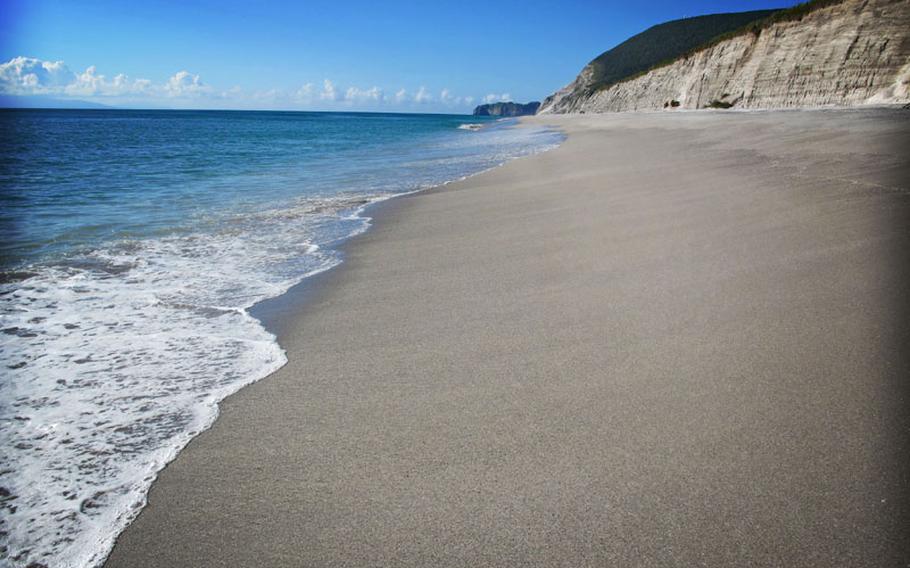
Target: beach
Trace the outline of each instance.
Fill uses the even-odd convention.
[[[910,562],[910,482],[905,465],[910,439],[908,396],[910,317],[906,296],[910,239],[910,111],[870,109],[814,111],[643,113],[533,117],[524,122],[556,126],[569,136],[560,147],[439,188],[386,201],[369,210],[374,226],[344,245],[344,262],[254,310],[276,334],[289,359],[283,369],[223,400],[215,426],[195,438],[160,474],[140,515],[119,539],[105,566],[902,566]]]

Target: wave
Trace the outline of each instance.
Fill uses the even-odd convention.
[[[482,160],[447,160],[447,146],[426,162],[446,177],[415,177],[410,190],[341,193],[330,197],[310,197],[263,210],[197,220],[196,229],[159,237],[111,242],[46,263],[28,265],[0,281],[0,354],[4,367],[0,388],[0,540],[13,563],[84,568],[102,563],[118,535],[140,511],[156,475],[194,437],[211,426],[218,414],[218,403],[233,392],[274,372],[288,361],[275,336],[248,312],[259,301],[281,295],[294,285],[343,261],[336,244],[368,229],[371,220],[363,212],[373,203],[486,169],[510,158],[549,149],[559,142],[551,136],[520,138],[491,133]]]
[[[146,491],[160,469],[198,433],[208,428],[216,418],[218,402],[237,390],[272,373],[287,362],[274,336],[246,311],[258,301],[279,295],[303,279],[339,264],[340,256],[325,246],[365,230],[370,220],[359,213],[375,197],[352,200],[313,200],[292,209],[268,211],[232,221],[221,232],[117,243],[65,262],[41,268],[29,278],[1,286],[3,331],[0,352],[10,379],[0,384],[4,448],[11,449],[0,460],[9,547],[19,557],[55,566],[90,566],[103,560],[114,539],[144,505]],[[295,231],[290,225],[301,223],[304,229]]]

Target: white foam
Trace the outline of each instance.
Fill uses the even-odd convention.
[[[295,209],[265,212],[214,233],[199,233],[162,239],[123,243],[87,254],[76,263],[44,267],[28,280],[3,286],[1,353],[9,377],[0,384],[3,453],[0,485],[8,491],[3,519],[11,561],[24,564],[36,561],[52,566],[89,566],[102,561],[117,535],[143,506],[145,492],[157,473],[193,436],[209,427],[217,414],[217,403],[232,392],[275,371],[287,361],[275,338],[245,311],[260,300],[281,294],[305,276],[331,268],[340,261],[337,253],[319,246],[364,230],[369,220],[358,215],[363,200],[353,209],[343,200],[323,200]],[[296,231],[287,229],[294,222],[301,224]]]
[[[275,337],[246,311],[258,301],[279,295],[306,277],[337,265],[342,260],[331,245],[367,229],[370,220],[361,213],[368,204],[393,196],[387,192],[322,199],[305,199],[294,205],[245,215],[200,221],[200,231],[154,239],[117,242],[49,265],[30,267],[34,274],[25,280],[0,285],[0,353],[5,376],[0,383],[0,485],[0,544],[10,565],[23,566],[36,561],[53,567],[79,568],[103,563],[117,536],[140,511],[156,474],[196,435],[212,425],[222,398],[280,368],[287,360]],[[555,146],[534,142],[503,150],[504,134],[493,134],[488,142],[490,165]],[[465,171],[465,158],[447,158],[444,153],[431,159],[446,171]],[[439,179],[416,180],[413,191],[438,183]]]

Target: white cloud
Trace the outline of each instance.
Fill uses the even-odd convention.
[[[211,92],[210,88],[202,83],[198,75],[194,75],[184,70],[180,71],[170,78],[165,86],[165,89],[168,95],[174,97],[181,97],[196,96]]]
[[[441,103],[451,107],[458,107],[471,106],[475,99],[473,96],[456,96],[447,88],[445,88],[441,91],[439,99]]]
[[[18,57],[0,64],[0,94],[13,95],[37,95],[86,98],[108,98],[105,102],[134,104],[138,102],[155,104],[176,105],[204,106],[208,104],[215,108],[303,108],[316,106],[328,109],[334,107],[374,109],[394,105],[404,109],[420,105],[431,105],[441,108],[454,108],[472,105],[477,99],[471,96],[458,96],[450,88],[443,88],[435,95],[423,85],[413,92],[402,88],[388,95],[378,86],[363,88],[354,86],[340,87],[329,79],[323,79],[321,87],[308,82],[295,89],[243,89],[236,86],[226,90],[216,90],[202,81],[199,75],[183,69],[159,84],[146,79],[133,79],[123,74],[118,74],[109,79],[94,66],[90,66],[80,73],[73,73],[63,61],[48,61],[27,57]],[[506,93],[486,95],[482,101],[510,100],[510,96]]]
[[[385,95],[382,89],[376,86],[367,89],[363,89],[352,86],[342,91],[329,79],[323,80],[323,88],[319,96],[320,100],[332,102],[362,103],[381,103],[385,101]],[[299,98],[304,99],[308,98],[310,90],[309,85],[305,85],[297,94]]]
[[[418,90],[414,97],[414,101],[421,104],[432,102],[433,98],[431,94],[427,90],[425,87],[421,86]]]
[[[8,94],[46,94],[63,88],[74,81],[76,76],[67,68],[63,61],[50,62],[21,56],[0,65],[0,92]]]
[[[186,71],[181,71],[171,77],[167,83],[157,86],[147,79],[131,79],[122,73],[109,80],[98,72],[95,66],[90,66],[82,73],[74,73],[61,61],[50,62],[28,57],[16,57],[8,62],[0,64],[0,93],[15,95],[49,95],[87,97],[95,96],[110,97],[144,95],[150,96],[159,95],[186,97],[209,93],[211,89],[201,82],[198,75],[192,75]]]
[[[333,82],[328,79],[324,79],[323,84],[323,89],[319,97],[323,100],[333,101],[337,101],[342,98],[341,94],[335,87]]]
[[[481,100],[485,103],[506,102],[511,101],[511,95],[507,93],[501,94],[488,94]]]
[[[151,81],[144,79],[131,80],[125,74],[118,74],[110,82],[102,75],[98,74],[95,66],[90,66],[83,73],[74,75],[74,80],[64,87],[63,92],[68,95],[81,96],[120,96],[134,94],[142,94],[148,92],[152,89]]]
[[[75,81],[66,86],[66,92],[70,94],[81,95],[91,95],[100,94],[105,91],[106,84],[105,77],[97,74],[95,66],[90,66],[82,73],[75,76]]]
[[[8,62],[0,64],[0,92],[7,94],[28,95],[75,95],[80,96],[103,95],[117,95],[125,93],[145,91],[151,85],[147,80],[132,81],[122,73],[109,82],[103,75],[99,75],[95,67],[91,65],[81,74],[74,73],[61,61],[50,62],[28,57],[16,57]]]
[[[349,87],[346,92],[344,99],[350,102],[383,102],[385,99],[384,92],[374,85],[371,89],[364,90],[354,87]]]
[[[297,90],[295,94],[296,98],[303,100],[307,100],[311,99],[313,92],[313,83],[306,83]]]

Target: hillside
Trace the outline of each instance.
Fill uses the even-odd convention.
[[[593,62],[584,68],[576,81],[544,100],[539,113],[599,112],[685,108],[777,108],[907,102],[910,85],[910,0],[818,0],[787,10],[783,10],[707,41],[697,48],[687,50],[674,60],[666,60],[609,82]],[[631,39],[657,41],[657,36],[648,33],[660,26]],[[618,46],[600,57],[615,61]]]
[[[717,37],[772,15],[773,9],[747,12],[707,15],[672,21],[654,26],[601,54],[586,66],[575,81],[559,92],[544,100],[542,107],[550,106],[554,98],[562,93],[562,98],[579,99],[608,86],[667,61],[671,61]]]

